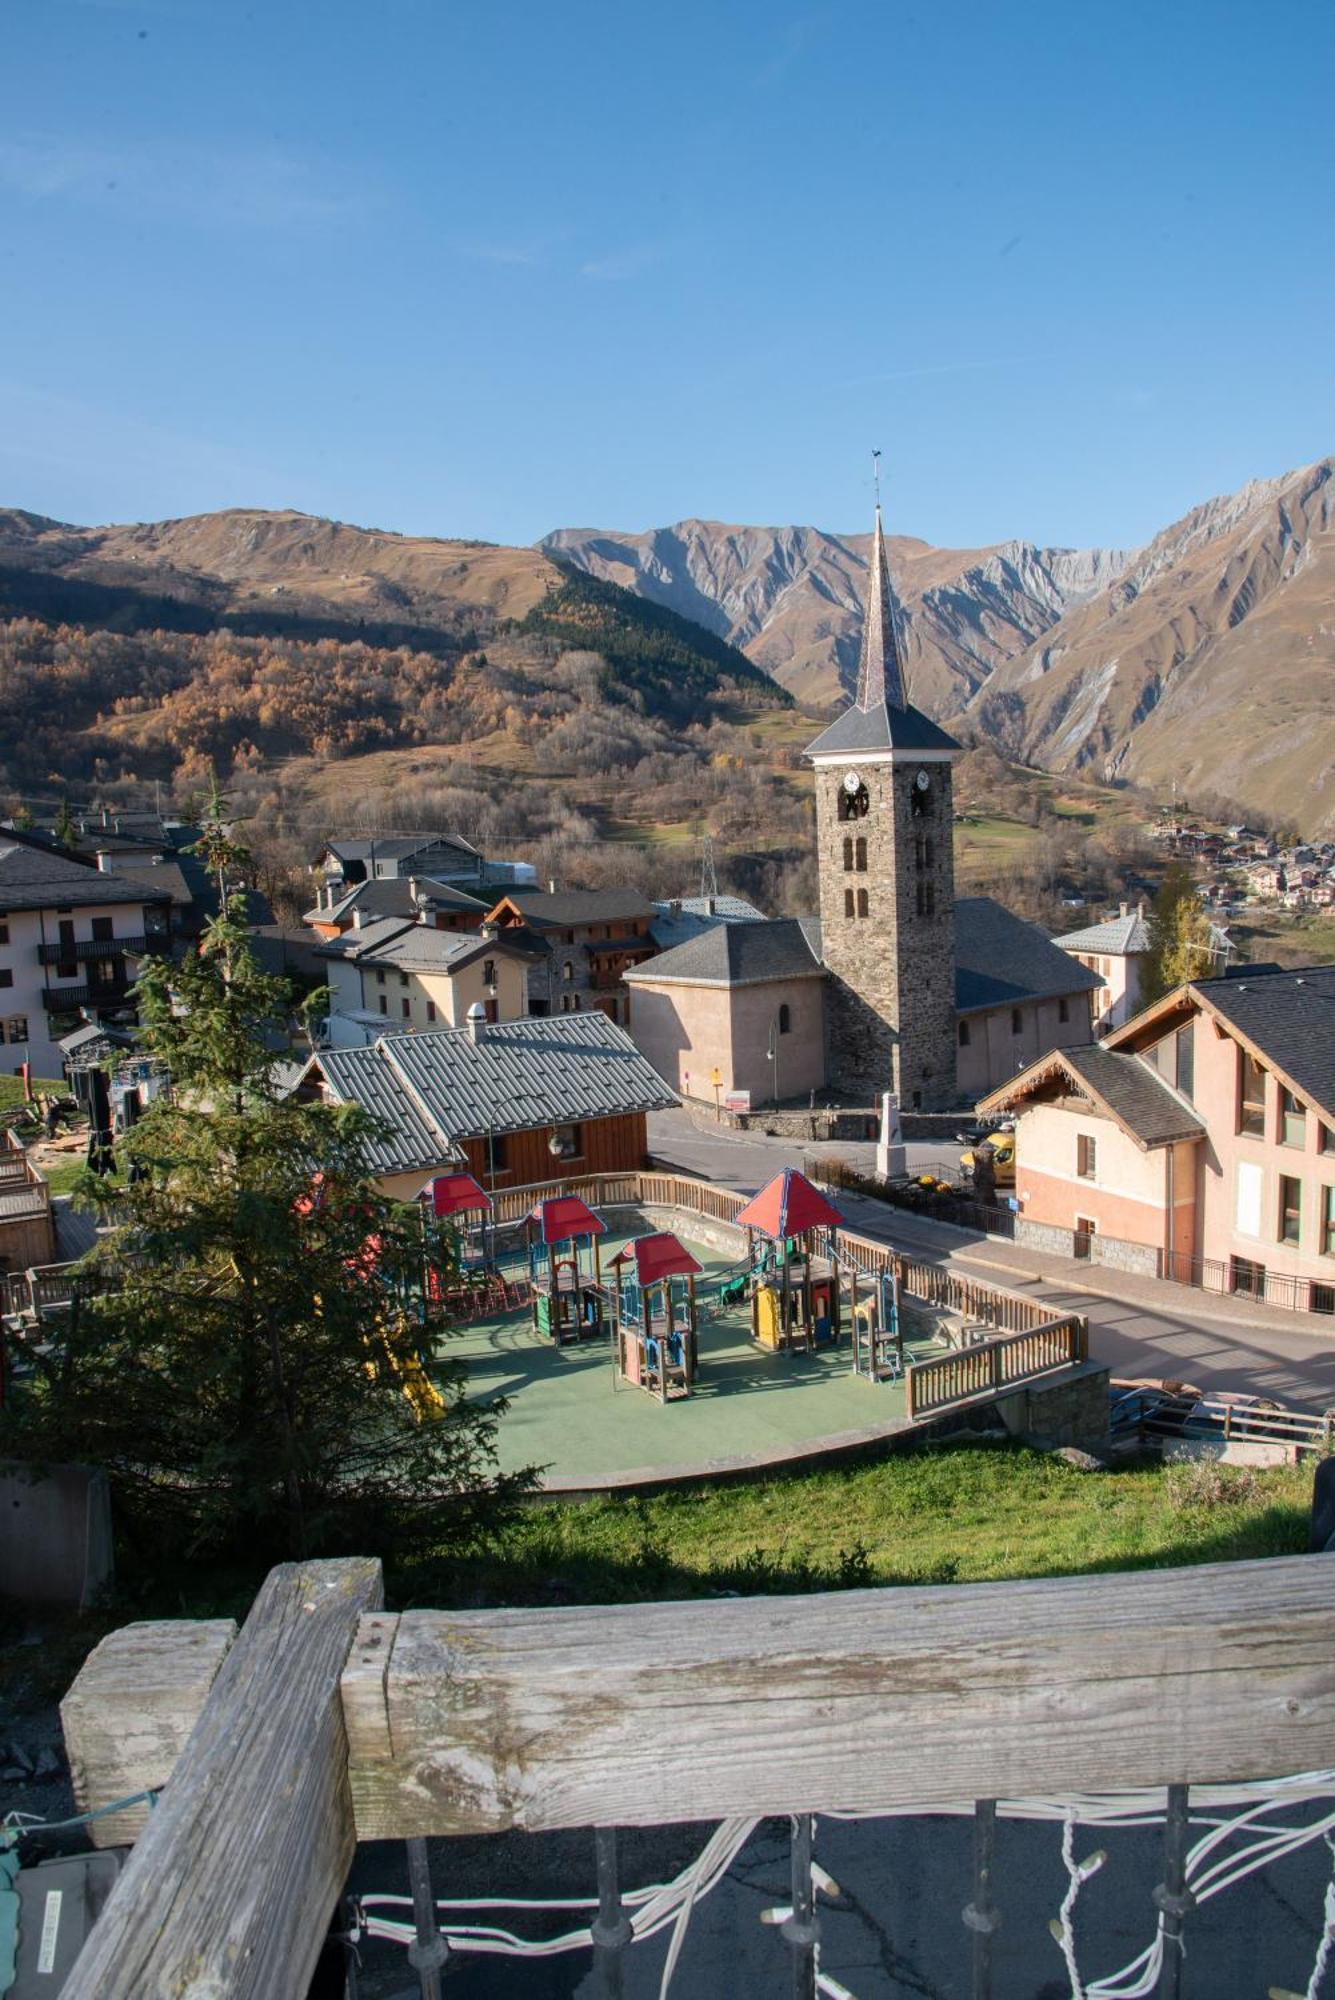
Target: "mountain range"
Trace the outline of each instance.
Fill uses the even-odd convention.
[[[1018,540],[983,549],[947,550],[902,537],[888,540],[900,635],[912,699],[940,720],[956,722],[1026,763],[1197,794],[1210,792],[1317,833],[1335,826],[1335,461],[1327,459],[1203,504],[1135,550],[1041,548]],[[854,681],[870,539],[801,527],[755,528],[692,520],[638,534],[565,529],[545,537],[540,547],[697,620],[729,639],[808,705],[840,699]]]
[[[1335,464],[1330,458],[1203,504],[1135,550],[1041,548],[1023,540],[963,551],[892,536],[888,550],[911,697],[932,715],[1028,764],[1192,795],[1209,792],[1316,834],[1335,825]],[[407,536],[284,512],[236,509],[159,523],[82,529],[19,511],[0,512],[0,618],[35,618],[107,631],[228,632],[356,642],[456,658],[510,630],[597,652],[610,616],[621,630],[608,664],[648,713],[657,710],[675,672],[670,657],[689,657],[693,687],[769,678],[814,714],[841,701],[855,676],[870,538],[805,527],[753,527],[694,520],[640,533],[561,528],[532,549]]]

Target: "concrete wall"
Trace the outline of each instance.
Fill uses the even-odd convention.
[[[957,1033],[956,1072],[961,1096],[976,1100],[1052,1050],[1087,1045],[1093,1037],[1089,993],[1074,993],[1065,997],[1064,1012],[1062,996],[1022,1003],[1015,1009],[1008,1005],[960,1017]],[[967,1033],[967,1043],[959,1040],[961,1033]],[[1019,1032],[1012,1017],[1019,1016]]]
[[[784,1099],[800,1098],[825,1088],[824,1014],[826,981],[820,974],[726,988],[673,981],[654,986],[650,969],[634,981],[630,1032],[636,1045],[664,1079],[682,1094],[712,1107],[715,1099],[710,1074],[716,1066],[720,1074],[719,1096],[749,1090],[753,1106],[774,1101],[774,1065],[768,1057],[771,1027],[783,1005],[789,1009],[790,1031],[776,1036],[779,1095]]]
[[[105,1473],[77,1466],[51,1467],[43,1478],[32,1481],[15,1465],[0,1463],[0,1595],[27,1603],[59,1606],[82,1610],[89,1608],[113,1580],[113,1556],[109,1490]]]
[[[1095,1363],[1085,1363],[1078,1371],[1065,1373],[1059,1380],[1050,1383],[1036,1382],[999,1401],[996,1409],[1012,1435],[1032,1435],[1062,1445],[1090,1448],[1106,1440],[1108,1428],[1110,1370]]]
[[[1168,1156],[1164,1148],[1144,1152],[1118,1125],[1094,1112],[1041,1103],[1024,1110],[1017,1120],[1017,1195],[1024,1221],[1074,1231],[1078,1217],[1094,1222],[1096,1233],[1161,1250],[1167,1245]],[[1094,1177],[1085,1179],[1078,1173],[1079,1137],[1092,1138],[1096,1151]]]
[[[1269,1274],[1335,1288],[1335,1256],[1322,1248],[1321,1229],[1325,1191],[1335,1186],[1335,1129],[1323,1125],[1314,1108],[1308,1104],[1301,1146],[1283,1143],[1278,1079],[1271,1073],[1265,1079],[1265,1131],[1260,1137],[1239,1133],[1239,1046],[1229,1037],[1219,1035],[1210,1021],[1197,1017],[1194,1035],[1193,1101],[1208,1125],[1208,1144],[1201,1149],[1197,1253],[1227,1267],[1234,1256],[1262,1265]],[[1281,1177],[1296,1179],[1301,1185],[1300,1242],[1294,1245],[1281,1241]],[[1255,1227],[1247,1211],[1247,1192],[1259,1192]]]

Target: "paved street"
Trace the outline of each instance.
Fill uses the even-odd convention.
[[[851,1224],[923,1257],[945,1261],[1090,1318],[1092,1353],[1118,1376],[1174,1376],[1203,1389],[1235,1389],[1322,1410],[1335,1404],[1335,1324],[1327,1331],[1313,1318],[1124,1275],[1102,1266],[1076,1266],[1070,1261],[938,1225],[854,1194],[839,1199]],[[700,1130],[681,1109],[650,1116],[649,1134],[652,1153],[700,1175],[749,1192],[802,1157],[837,1156],[868,1171],[875,1162],[871,1143],[808,1144],[758,1134]],[[910,1146],[909,1167],[917,1171],[942,1157],[942,1147]]]

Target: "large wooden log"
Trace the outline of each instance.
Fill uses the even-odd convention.
[[[343,1681],[359,1839],[696,1820],[805,1811],[923,1808],[971,1799],[1267,1778],[1335,1763],[1335,1564],[1295,1558],[1121,1575],[684,1604],[458,1614],[416,1611],[364,1624]]]
[[[222,1667],[164,1793],[69,1979],[69,1993],[116,2000],[270,2000],[305,1994],[355,1843],[339,1680],[362,1614],[383,1602],[379,1561],[360,1559],[283,1566],[271,1572]]]
[[[113,1631],[93,1650],[59,1707],[76,1803],[81,1811],[98,1810],[135,1793],[165,1786],[190,1735],[237,1632],[235,1620],[139,1622]],[[134,1842],[147,1822],[149,1808],[147,1801],[91,1822],[88,1833],[96,1847]]]

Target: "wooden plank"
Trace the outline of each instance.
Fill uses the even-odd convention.
[[[361,1708],[352,1780],[360,1839],[698,1820],[811,1811],[921,1808],[980,1798],[1262,1778],[1335,1764],[1335,1563],[1292,1558],[1135,1574],[683,1604],[457,1614],[413,1610],[400,1616],[384,1683],[384,1718],[372,1725]]]
[[[75,1798],[79,1811],[97,1810],[133,1793],[166,1785],[238,1631],[234,1620],[158,1621],[132,1624],[110,1634],[95,1647],[59,1707]],[[95,1846],[121,1845],[137,1840],[149,1815],[146,1803],[93,1822],[88,1831]]]
[[[381,1565],[371,1558],[284,1565],[271,1572],[222,1668],[172,1777],[69,1978],[68,1991],[109,2000],[159,2000],[159,1996],[208,1996],[208,2000],[266,2000],[305,1994],[355,1843],[339,1680],[362,1614],[382,1604]]]

